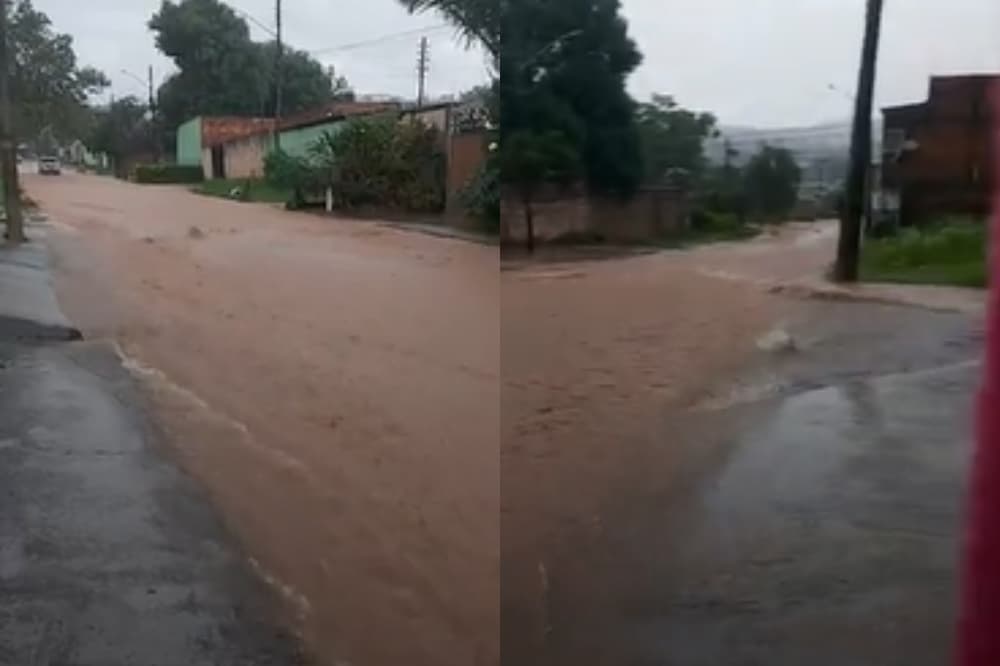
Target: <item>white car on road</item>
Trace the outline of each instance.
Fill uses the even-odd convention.
[[[40,174],[51,175],[60,175],[61,171],[61,165],[58,158],[46,156],[39,158],[38,167],[38,171]]]

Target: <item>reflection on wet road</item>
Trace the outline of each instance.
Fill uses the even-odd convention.
[[[640,602],[635,610],[633,644],[642,648],[630,663],[701,665],[740,664],[798,665],[895,664],[911,666],[946,664],[950,646],[953,588],[963,468],[970,441],[970,400],[978,368],[964,364],[945,369],[858,382],[802,394],[786,400],[768,421],[747,434],[718,475],[697,496],[688,510],[702,517],[676,552],[665,554],[662,572],[673,591],[664,604]]]
[[[609,666],[839,666],[858,664],[917,666],[946,664],[951,647],[955,570],[966,457],[970,449],[973,397],[977,381],[981,333],[975,318],[877,306],[838,305],[791,328],[806,342],[804,351],[759,369],[781,385],[774,398],[691,413],[672,420],[664,450],[684,451],[684,464],[675,480],[652,489],[638,484],[618,489],[615,502],[602,508],[600,528],[568,545],[546,570],[547,664]],[[645,466],[655,470],[655,456]]]

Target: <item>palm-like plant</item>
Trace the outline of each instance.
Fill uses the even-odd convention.
[[[482,43],[495,59],[499,57],[500,49],[500,7],[502,3],[497,0],[399,0],[411,13],[432,10],[437,11],[453,24],[468,41]]]

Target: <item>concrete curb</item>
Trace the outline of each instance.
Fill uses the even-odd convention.
[[[817,281],[800,281],[774,284],[768,288],[769,293],[782,294],[802,298],[854,302],[862,302],[918,308],[939,312],[953,312],[969,314],[977,314],[983,312],[985,305],[985,293],[978,290],[941,287],[879,284],[867,284],[848,287]]]
[[[51,282],[49,256],[44,241],[44,233],[35,232],[36,240],[16,246],[0,246],[0,340],[38,342],[80,340],[82,333],[70,323],[59,307]]]

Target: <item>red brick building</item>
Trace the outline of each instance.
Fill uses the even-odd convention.
[[[918,224],[949,215],[987,216],[991,208],[992,162],[990,89],[1000,85],[1000,74],[932,77],[928,100],[921,103],[885,108],[881,183],[883,212],[896,216],[898,223],[904,226]]]

